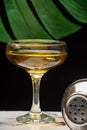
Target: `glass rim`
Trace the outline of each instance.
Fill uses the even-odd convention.
[[[25,43],[29,44],[27,43],[32,44],[33,43],[38,44],[40,43],[43,44],[56,44],[54,43],[58,44],[65,45],[65,41],[52,39],[20,39],[16,40],[13,40],[7,43],[10,43],[8,44],[15,43]],[[38,43],[38,42],[39,42],[39,43]]]

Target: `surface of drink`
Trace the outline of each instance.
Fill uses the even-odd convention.
[[[65,53],[60,53],[59,51],[51,50],[27,50],[29,49],[21,50],[20,49],[17,51],[12,51],[8,50],[7,53],[6,53],[9,60],[11,62],[14,64],[19,66],[23,68],[29,72],[30,73],[38,74],[38,75],[42,73],[43,74],[48,70],[51,68],[53,68],[55,66],[62,64],[65,60],[67,56],[67,55],[66,51]]]

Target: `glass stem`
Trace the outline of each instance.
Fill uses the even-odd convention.
[[[40,85],[41,77],[35,77],[31,76],[32,80],[33,93],[32,106],[30,112],[33,113],[40,113],[41,111],[40,104],[39,93],[40,89]]]

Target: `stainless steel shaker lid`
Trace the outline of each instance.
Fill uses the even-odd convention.
[[[77,130],[81,129],[79,130],[87,130],[87,80],[86,78],[84,79],[80,79],[76,81],[69,85],[69,86],[65,91],[64,95],[63,96],[61,107],[62,113],[63,116],[65,121],[70,128],[75,130],[79,129]]]

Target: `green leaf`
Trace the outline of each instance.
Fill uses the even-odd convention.
[[[5,7],[11,31],[16,38],[17,39],[30,39],[34,38],[54,39],[58,39],[68,36],[82,28],[82,26],[75,24],[67,19],[58,8],[54,3],[53,0],[52,1],[50,0],[45,1],[45,0],[7,0],[3,0]],[[81,0],[68,0],[70,1],[64,0],[59,0],[61,3],[67,10],[71,15],[79,21],[83,23],[87,23],[87,1],[85,0],[79,1]],[[3,24],[0,19],[0,41],[8,42],[11,39],[8,33],[5,28],[4,24]],[[30,4],[32,7],[29,6]],[[29,5],[28,4],[29,1]],[[3,13],[2,15],[4,15]]]
[[[80,26],[76,25],[73,23],[72,23],[66,19],[63,15],[55,5],[52,1],[48,0],[47,1],[43,0],[39,1],[41,0],[32,0],[32,2],[40,18],[40,19],[43,23],[45,27],[51,35],[57,39],[58,39],[71,34],[75,32],[81,28]]]
[[[51,38],[40,25],[36,19],[35,18],[33,14],[29,8],[27,3],[26,0],[21,0],[21,3],[20,0],[4,0],[4,2],[6,9],[9,22],[12,29],[13,34],[14,34],[17,39],[37,38]]]
[[[66,9],[74,18],[83,23],[87,23],[87,0],[59,0],[63,5]]]
[[[5,28],[2,22],[1,17],[0,19],[0,42],[6,42],[11,40],[11,38]]]

